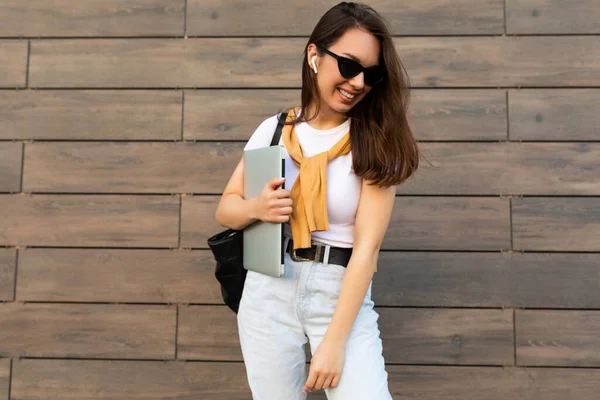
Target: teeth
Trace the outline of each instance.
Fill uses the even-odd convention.
[[[343,95],[349,99],[353,99],[355,96],[356,95],[351,95],[351,94],[347,92],[342,89],[339,89],[339,90]]]

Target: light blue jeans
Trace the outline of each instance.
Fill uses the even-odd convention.
[[[305,261],[296,263],[286,252],[284,276],[277,278],[252,271],[248,272],[237,317],[240,342],[250,388],[254,400],[305,400],[307,395],[302,390],[307,380],[308,374],[304,344],[309,343],[313,355],[326,332],[336,306],[346,268],[339,265]],[[385,367],[378,323],[379,314],[373,309],[374,304],[371,298],[371,283],[346,344],[345,361],[337,388],[324,389],[329,400],[392,400],[388,387],[388,376]]]

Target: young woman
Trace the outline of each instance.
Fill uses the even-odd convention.
[[[396,187],[418,169],[419,151],[407,121],[408,78],[395,50],[391,36],[382,17],[367,5],[342,2],[326,12],[316,26],[307,43],[302,68],[301,107],[290,109],[280,143],[286,150],[286,178],[271,181],[257,198],[244,199],[243,186],[244,165],[240,161],[225,189],[216,214],[219,224],[239,230],[258,220],[285,224],[286,237],[285,274],[279,278],[248,271],[238,315],[239,336],[250,388],[255,400],[304,400],[308,391],[324,390],[329,400],[391,400],[382,350],[378,319],[371,296],[372,279],[377,267],[378,255],[394,204]],[[275,115],[263,121],[247,143],[245,150],[269,146],[277,124]],[[304,346],[310,344],[312,356],[308,373]]]

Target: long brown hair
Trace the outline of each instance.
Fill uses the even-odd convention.
[[[350,140],[352,148],[353,167],[355,174],[380,186],[390,186],[399,184],[408,178],[419,166],[419,149],[407,120],[407,113],[410,97],[409,87],[410,83],[408,75],[397,54],[386,21],[372,8],[364,4],[351,2],[342,2],[327,11],[321,18],[315,27],[305,47],[302,68],[301,113],[291,124],[313,120],[319,112],[320,98],[316,81],[308,66],[307,59],[307,50],[310,43],[327,48],[343,35],[349,28],[359,28],[374,35],[380,43],[381,47],[379,63],[385,66],[386,79],[373,87],[369,93],[346,114],[352,119],[350,131]],[[313,101],[315,106],[315,115],[308,116],[304,112]]]

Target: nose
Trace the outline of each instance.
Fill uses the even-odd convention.
[[[352,78],[348,81],[351,86],[356,90],[359,91],[363,89],[364,87],[364,72],[360,72],[359,74]]]

